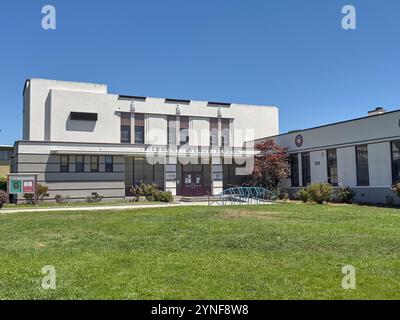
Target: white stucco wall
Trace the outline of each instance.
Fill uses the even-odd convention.
[[[49,96],[50,90],[54,89],[63,90],[84,92],[107,93],[107,86],[103,84],[83,83],[41,79],[29,79],[26,84],[24,99],[24,107],[26,116],[24,119],[24,137],[30,140],[35,140],[42,141],[45,137],[45,103]]]
[[[376,143],[368,145],[368,159],[370,182],[370,186],[391,186],[392,182],[391,167],[391,150],[389,142],[384,142],[382,143]]]
[[[120,121],[119,112],[129,112],[131,100],[121,99],[116,94],[108,94],[106,85],[34,79],[29,81],[29,89],[25,91],[24,137],[30,140],[44,141],[118,143],[120,142]],[[242,147],[246,140],[279,134],[278,110],[276,107],[239,104],[221,107],[208,105],[208,101],[190,101],[190,104],[170,103],[161,98],[153,98],[149,97],[145,101],[135,100],[135,113],[146,113],[145,130],[145,143],[167,144],[167,115],[174,115],[189,116],[191,129],[190,145],[209,146],[209,140],[209,117],[231,119],[231,146]],[[92,112],[98,114],[98,120],[95,124],[85,121],[72,121],[68,120],[70,112]],[[158,129],[160,134],[149,133],[154,129]]]
[[[355,146],[339,148],[337,150],[338,177],[338,182],[344,185],[349,186],[356,186],[357,184],[356,158],[355,151]]]
[[[322,150],[318,151],[310,152],[310,160],[311,176],[311,180],[313,183],[318,182],[327,182],[327,169],[326,152],[325,150]]]

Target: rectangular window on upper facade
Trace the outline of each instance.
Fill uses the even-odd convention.
[[[337,186],[338,184],[338,179],[337,160],[337,150],[335,149],[328,149],[327,152],[327,163],[328,183],[332,184],[333,186]]]
[[[356,146],[356,161],[357,181],[357,185],[360,186],[369,186],[369,176],[368,155],[368,149],[367,145],[359,145],[361,146]]]
[[[180,119],[180,146],[189,144],[189,118],[185,116],[181,116]]]
[[[222,147],[229,146],[230,144],[230,120],[228,119],[221,119],[221,145]]]
[[[305,187],[311,183],[311,179],[310,160],[310,154],[309,152],[301,153],[302,176],[302,186]]]
[[[97,156],[90,156],[90,171],[93,172],[99,172],[99,157]]]
[[[71,120],[86,121],[97,121],[98,119],[98,115],[97,113],[79,112],[71,112],[70,114],[70,118]]]
[[[84,156],[82,155],[77,155],[76,158],[75,168],[75,172],[80,173],[80,172],[84,172]]]
[[[176,116],[168,116],[167,120],[168,122],[168,128],[167,126],[168,134],[167,132],[168,138],[168,145],[175,146],[177,145],[176,140],[176,120]]]
[[[392,169],[392,182],[395,183],[399,183],[400,181],[400,140],[396,140],[398,141],[392,141],[391,144],[391,151]]]
[[[298,154],[290,154],[290,167],[291,175],[290,173],[291,181],[291,186],[294,187],[298,187],[299,185],[299,171]]]
[[[69,172],[69,156],[67,155],[61,155],[60,158],[60,172],[65,173]]]
[[[121,138],[120,142],[126,144],[130,144],[131,142],[131,114],[129,113],[121,113],[121,131],[120,129],[121,135],[120,133]]]
[[[144,144],[145,139],[144,124],[144,114],[135,114],[135,144]]]
[[[105,172],[113,172],[113,156],[109,155],[105,156]]]
[[[218,145],[218,118],[210,118],[210,146],[213,147],[217,147]]]

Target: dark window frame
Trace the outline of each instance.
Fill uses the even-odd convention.
[[[299,160],[298,153],[294,153],[289,155],[290,161],[290,173],[291,187],[298,187],[300,186],[299,179],[300,175],[299,170]],[[294,165],[294,163],[293,159],[296,159],[295,164],[297,165]],[[296,173],[296,175],[293,174]]]
[[[302,177],[302,186],[305,187],[310,184],[311,184],[311,165],[310,152],[305,152],[301,153],[301,157]]]
[[[357,186],[369,186],[370,184],[368,157],[368,146],[369,145],[366,144],[362,145],[358,145],[355,147],[356,161],[356,170],[357,182]],[[366,164],[364,163],[365,164],[360,163],[360,156],[359,151],[361,148],[365,148],[366,158]],[[365,171],[361,172],[363,171],[361,170],[367,170]]]
[[[114,172],[114,157],[111,155],[106,155],[105,158],[105,172]],[[111,159],[111,162],[107,162],[107,159]]]
[[[140,114],[135,114],[134,125],[134,143],[137,144],[144,144],[145,142],[145,116],[146,115],[138,113]],[[139,134],[140,132],[141,139],[138,139]]]
[[[95,172],[99,172],[99,156],[97,155],[91,155],[90,158],[90,172],[94,173]],[[97,162],[96,160],[94,163],[93,158],[97,158]],[[93,166],[95,163],[96,167],[94,169]]]
[[[326,149],[327,168],[327,177],[328,183],[332,185],[333,186],[338,186],[338,174],[337,155],[337,150],[336,148]],[[329,157],[330,152],[333,152],[334,150],[335,157],[331,159]],[[336,175],[332,175],[331,168],[334,169],[335,167]],[[333,162],[334,166],[333,164],[329,162]]]
[[[70,159],[69,155],[60,155],[60,172],[63,173],[69,173],[70,171],[69,169]],[[63,157],[65,160],[65,158],[67,159],[66,164],[63,164]]]
[[[398,183],[400,182],[400,176],[399,174],[399,178],[396,179],[395,173],[396,171],[400,172],[400,169],[396,170],[396,167],[400,168],[400,157],[399,155],[399,159],[394,160],[394,152],[393,148],[395,143],[399,143],[400,146],[400,140],[392,140],[390,144],[391,160],[392,182],[393,184]],[[398,152],[400,155],[400,147],[397,149],[399,150]]]
[[[179,134],[179,146],[188,145],[190,140],[189,131],[189,117],[185,116],[180,116],[179,123],[180,121]]]
[[[85,156],[83,155],[76,155],[75,158],[75,171],[76,173],[80,173],[85,172]],[[81,167],[78,167],[78,164],[82,164],[82,169],[83,170],[77,169]],[[82,162],[78,161],[78,157],[82,157]]]

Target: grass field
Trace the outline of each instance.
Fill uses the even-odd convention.
[[[271,205],[244,207],[192,207],[139,209],[127,211],[14,213],[0,215],[0,299],[6,299],[245,299],[385,299],[400,298],[400,212],[396,209],[350,206],[326,206],[295,204],[275,204]],[[342,290],[342,266],[349,264],[357,268],[357,288],[353,290]],[[41,270],[44,265],[53,265],[56,269],[56,290],[45,290],[41,288],[42,275]]]

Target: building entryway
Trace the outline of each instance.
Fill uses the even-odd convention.
[[[203,175],[202,173],[190,172],[184,172],[183,175],[183,190],[182,195],[191,196],[199,196],[204,195],[206,191],[204,187],[203,179]]]
[[[177,194],[184,196],[202,196],[207,195],[207,193],[211,188],[211,174],[210,167],[206,165],[181,165],[179,169],[177,185]]]

